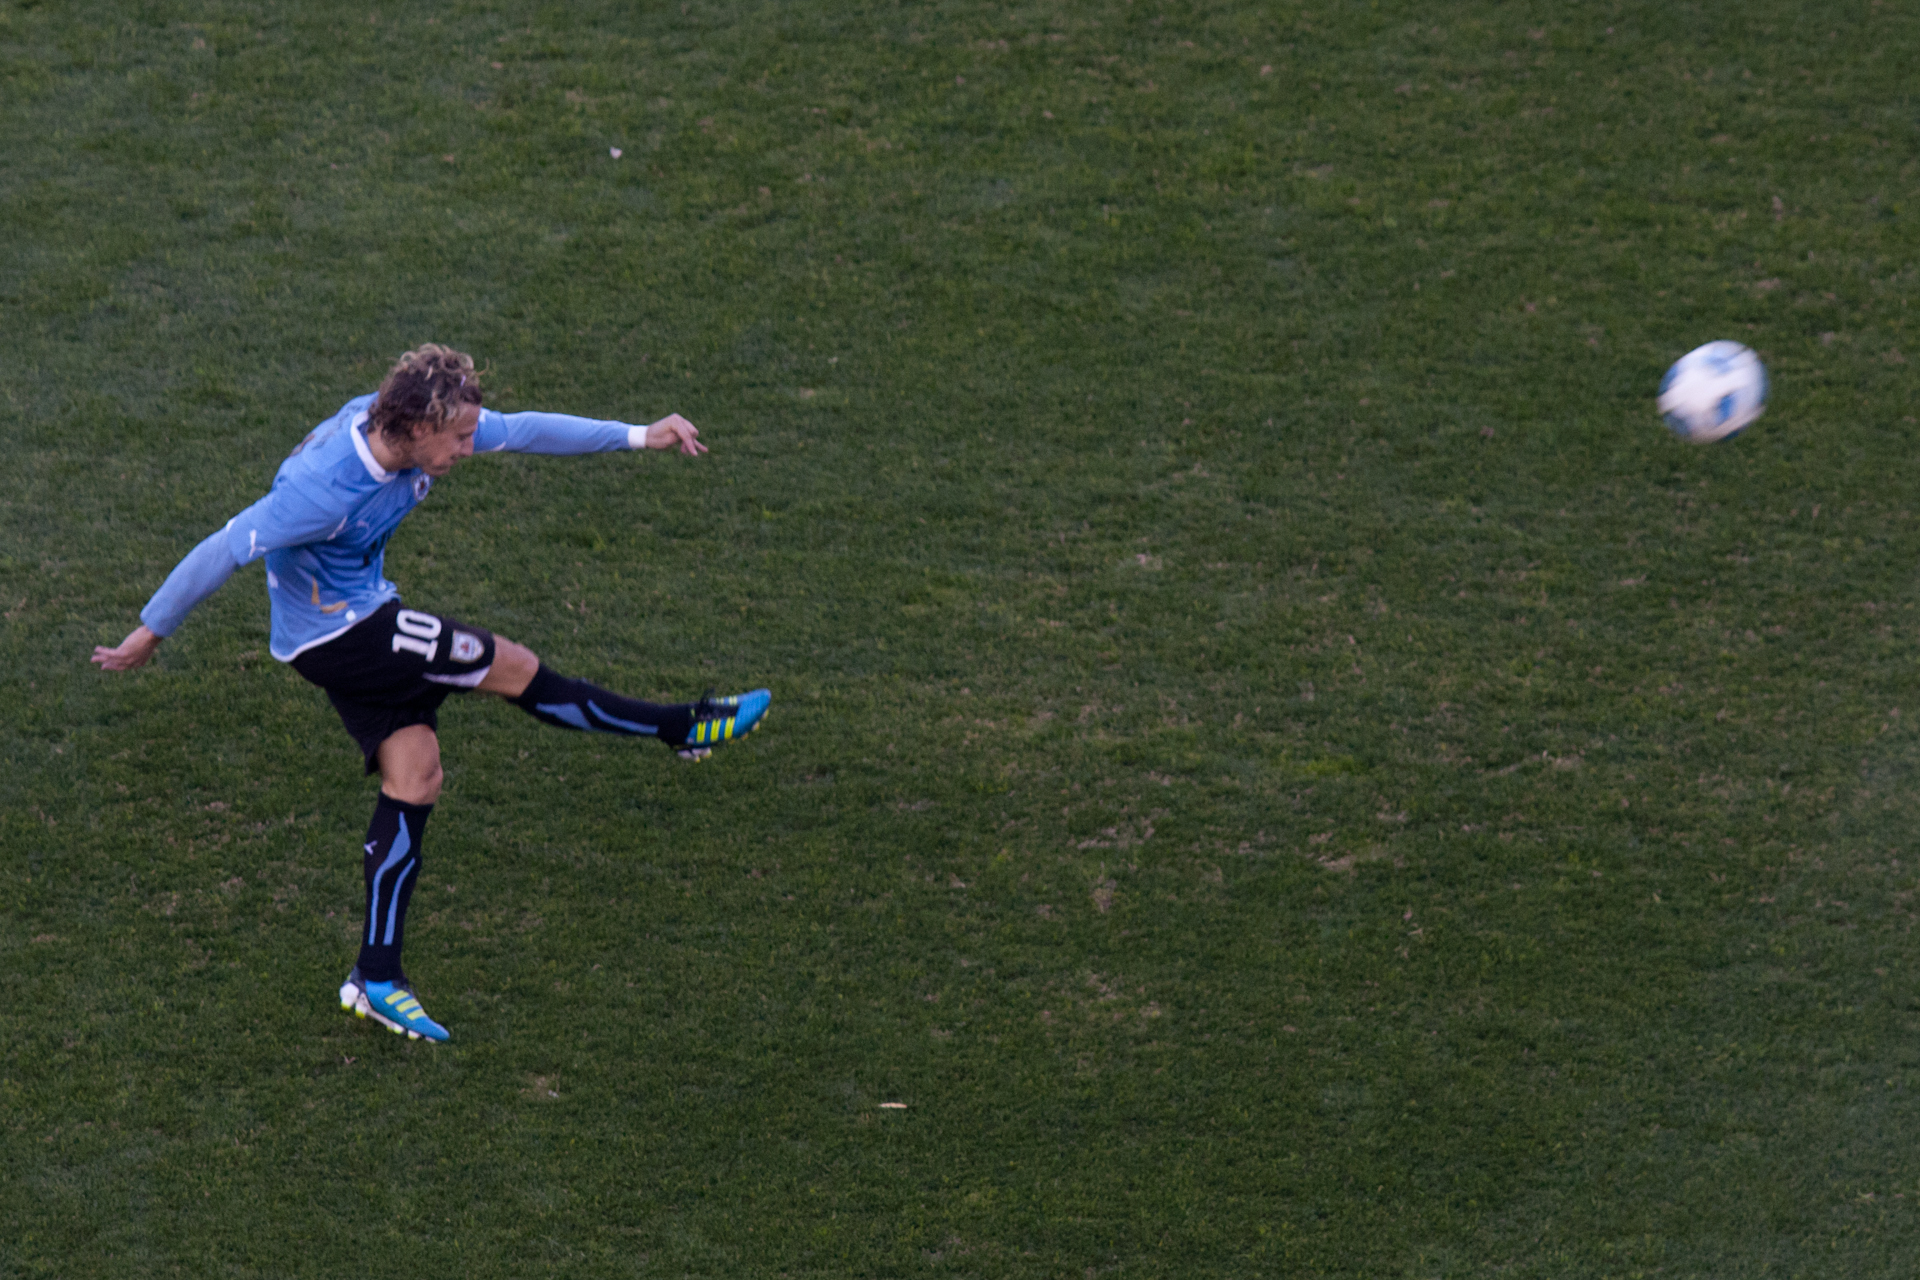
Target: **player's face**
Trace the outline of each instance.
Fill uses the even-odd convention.
[[[480,410],[478,406],[469,405],[464,407],[459,416],[443,430],[414,439],[410,463],[436,479],[446,475],[456,462],[471,455],[473,451],[473,438],[479,422]]]

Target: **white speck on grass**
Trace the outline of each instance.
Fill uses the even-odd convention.
[[[622,149],[617,147],[613,147],[609,149],[610,157],[617,160],[622,157]]]
[[[907,1104],[900,1102],[883,1102],[878,1104],[879,1109],[903,1110],[907,1108]]]

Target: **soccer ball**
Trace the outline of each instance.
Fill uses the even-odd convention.
[[[1687,353],[1670,368],[1661,384],[1657,405],[1675,435],[1698,444],[1724,440],[1738,433],[1763,413],[1769,384],[1764,367],[1753,351],[1734,341],[1714,341]]]

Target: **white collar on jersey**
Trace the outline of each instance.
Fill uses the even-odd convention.
[[[370,415],[364,409],[355,416],[350,425],[350,435],[357,454],[370,475],[376,482],[384,483],[392,479],[396,473],[388,471],[381,466],[373,455],[361,428]]]

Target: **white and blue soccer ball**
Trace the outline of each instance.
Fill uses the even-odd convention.
[[[1676,436],[1699,444],[1722,440],[1737,434],[1763,413],[1769,385],[1763,364],[1752,350],[1734,341],[1716,341],[1703,345],[1681,357],[1668,371],[1661,384],[1657,406]]]

